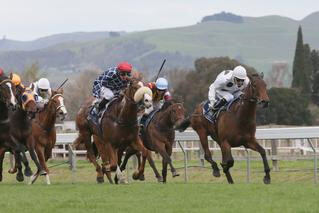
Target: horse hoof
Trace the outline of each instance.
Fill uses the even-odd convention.
[[[162,183],[163,181],[164,183],[163,177],[157,177],[158,182]]]
[[[124,184],[124,185],[128,184],[128,181],[124,178],[123,178],[119,180],[119,184]]]
[[[266,177],[266,175],[263,180],[264,182],[264,184],[270,184],[271,182],[271,181],[270,177]]]
[[[47,172],[43,170],[42,169],[39,173],[40,177],[41,176],[47,175]]]
[[[179,176],[181,175],[176,172],[173,172],[172,174],[173,178]]]
[[[141,174],[139,177],[140,182],[141,181],[145,181],[145,177],[144,174]]]
[[[13,168],[15,169],[11,168],[8,170],[8,173],[13,174],[17,172],[17,169]]]
[[[220,171],[218,170],[214,170],[213,172],[213,176],[216,177],[220,177],[221,175],[220,176]]]
[[[33,173],[31,169],[29,168],[25,168],[24,173],[25,176],[28,177],[32,176]]]
[[[101,184],[104,183],[104,177],[97,177],[97,183]]]
[[[23,182],[24,181],[24,177],[22,173],[18,173],[16,176],[16,180],[19,182]]]
[[[133,179],[135,180],[139,180],[139,176],[140,176],[138,171],[135,171],[132,176]]]

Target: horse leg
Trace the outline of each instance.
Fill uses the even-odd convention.
[[[1,182],[3,178],[2,174],[3,172],[3,160],[5,156],[5,153],[6,149],[4,148],[0,148],[0,182]]]
[[[23,163],[25,167],[24,174],[27,178],[28,177],[32,176],[33,173],[29,165],[29,161],[27,159],[25,152],[23,151],[24,152],[20,152],[21,156],[22,163]]]
[[[166,183],[167,175],[167,167],[168,163],[163,159],[165,158],[162,158],[162,171],[163,183]]]
[[[97,173],[97,178],[96,176],[97,183],[104,183],[104,175],[102,169],[102,167],[97,163],[95,154],[94,153],[91,140],[91,134],[88,132],[81,132],[78,137],[74,142],[75,146],[76,146],[79,144],[85,143],[84,144],[87,151],[87,157],[89,160],[94,166]]]
[[[199,135],[200,140],[202,147],[203,148],[205,153],[204,154],[204,158],[210,163],[213,170],[213,176],[216,177],[220,177],[220,171],[218,167],[216,162],[212,159],[212,155],[209,149],[207,136],[208,136],[207,132],[206,130],[202,128],[203,129],[196,130],[198,135]]]
[[[146,159],[148,160],[152,168],[155,167],[154,161],[153,161],[151,157],[150,150],[146,149],[143,144],[140,138],[138,137],[136,141],[131,145],[133,149],[134,149],[141,152],[142,154],[142,162],[138,169],[138,171],[133,173],[134,176],[139,177],[144,175],[145,163]]]
[[[125,170],[128,160],[131,156],[136,154],[139,152],[133,149],[133,148],[129,146],[125,151],[126,152],[125,155],[124,159],[122,163],[118,163],[120,164],[120,167],[121,171]]]
[[[227,180],[229,184],[233,184],[234,183],[230,173],[229,170],[234,164],[234,162],[233,158],[231,154],[231,147],[228,142],[229,141],[224,141],[219,145],[221,145],[222,157],[222,161],[221,165],[226,176]]]
[[[170,155],[171,157],[172,151],[172,146],[170,145],[168,146],[166,146],[166,152],[170,160],[170,163],[169,163],[171,170],[173,178],[174,177],[180,176],[179,175],[176,170],[173,166],[172,161]]]
[[[258,143],[254,138],[253,142],[248,143],[247,146],[248,147],[255,151],[259,152],[262,158],[264,167],[265,175],[263,180],[265,184],[270,184],[271,180],[270,175],[270,170],[267,159],[265,150],[262,146],[258,144]]]
[[[50,184],[49,169],[48,168],[45,161],[45,155],[44,157],[45,148],[40,144],[39,143],[36,147],[36,152],[39,159],[39,161],[42,167],[46,172],[45,177],[46,175],[46,181],[47,185],[51,185]]]
[[[18,182],[22,182],[24,181],[24,177],[23,175],[21,161],[21,157],[20,153],[15,153],[15,168],[16,166],[18,173],[17,171],[16,179]]]

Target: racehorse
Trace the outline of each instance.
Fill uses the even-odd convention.
[[[138,136],[137,113],[139,105],[143,105],[148,108],[152,105],[152,94],[151,90],[143,85],[143,83],[131,78],[130,82],[122,94],[110,103],[107,110],[103,115],[101,121],[101,130],[90,122],[88,122],[87,117],[90,107],[92,104],[92,98],[88,99],[79,111],[76,121],[77,126],[79,130],[79,136],[74,142],[75,148],[80,144],[85,144],[88,159],[94,164],[97,172],[97,182],[100,183],[104,182],[104,173],[106,174],[110,182],[112,182],[109,171],[116,171],[116,174],[123,183],[124,179],[119,168],[117,150],[120,149],[124,149],[129,146],[131,146],[142,152],[143,155],[149,159],[150,155],[150,151],[145,148]],[[100,166],[96,161],[96,159],[91,141],[91,137],[93,135],[95,144],[102,160],[102,165]],[[143,173],[141,165],[138,172]]]
[[[21,165],[21,158],[19,158],[20,153],[23,155],[26,155],[23,153],[27,150],[29,151],[31,158],[35,163],[40,175],[44,175],[47,173],[43,169],[39,162],[37,155],[35,151],[35,142],[32,133],[32,120],[35,116],[37,109],[34,94],[30,88],[26,87],[20,87],[20,89],[17,88],[16,97],[18,101],[19,106],[17,110],[11,112],[10,119],[10,137],[13,143],[15,143],[19,148],[20,152],[15,154],[16,161],[15,166],[9,173],[14,173],[18,168],[18,174],[20,173],[22,176],[21,170],[22,166]],[[26,169],[29,168],[28,162],[22,161],[25,165]],[[34,183],[34,176],[32,176],[30,183]]]
[[[13,108],[16,107],[17,102],[14,93],[14,87],[11,81],[7,76],[1,74],[0,79],[0,181],[2,181],[3,162],[5,151],[8,150],[8,145],[10,145],[10,140],[11,142],[9,131],[10,133],[9,116],[9,108]]]
[[[143,129],[141,137],[145,147],[150,150],[159,153],[162,157],[162,178],[158,173],[156,169],[155,175],[159,182],[160,181],[166,182],[167,172],[167,166],[169,163],[173,177],[179,176],[174,167],[171,160],[172,148],[175,138],[175,131],[174,127],[179,126],[181,122],[185,119],[185,110],[182,104],[172,100],[170,101],[166,101],[162,107],[154,116],[144,131]],[[138,151],[131,149],[133,148],[128,148],[126,151],[125,157],[121,165],[120,169],[123,170],[125,169],[128,159],[134,154]],[[133,173],[133,179],[138,179],[143,180],[143,175],[142,177],[137,173]],[[141,163],[145,165],[144,161],[146,160],[144,156]]]
[[[182,122],[182,123],[177,129],[184,131],[189,125],[196,131],[199,136],[201,144],[205,152],[205,159],[210,162],[213,170],[213,175],[218,178],[220,175],[219,169],[216,163],[212,158],[212,156],[208,146],[207,136],[211,136],[220,146],[222,153],[222,161],[221,165],[229,183],[234,183],[229,170],[234,164],[234,160],[231,153],[231,147],[235,147],[244,146],[245,148],[249,148],[260,153],[263,161],[265,175],[263,179],[265,184],[269,184],[271,180],[270,175],[270,169],[267,160],[264,148],[258,144],[255,137],[256,127],[256,110],[257,104],[261,104],[265,107],[267,107],[269,102],[269,98],[267,93],[266,84],[260,75],[256,74],[248,75],[250,82],[241,98],[230,106],[229,110],[221,112],[214,125],[203,116],[203,104],[199,104],[195,109],[193,114]]]
[[[56,131],[55,124],[57,115],[63,121],[67,113],[64,103],[63,90],[62,88],[56,91],[52,90],[52,94],[48,102],[41,111],[37,112],[35,119],[32,120],[32,134],[34,138],[36,151],[40,163],[42,167],[46,172],[46,180],[47,184],[50,184],[49,170],[45,162],[51,157],[52,153],[52,149],[54,148],[56,141]],[[34,176],[34,182],[39,175],[39,169]]]

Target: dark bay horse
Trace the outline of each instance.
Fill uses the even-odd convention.
[[[166,182],[167,172],[167,165],[170,165],[171,170],[173,178],[179,175],[174,167],[171,160],[172,148],[175,138],[175,131],[174,127],[179,126],[181,122],[185,119],[185,110],[182,104],[172,100],[170,101],[166,101],[160,110],[155,114],[153,118],[150,122],[145,131],[143,131],[141,136],[144,146],[148,149],[155,152],[159,153],[162,157],[162,178],[155,171],[156,178],[160,181],[161,178],[164,183]],[[132,149],[133,148],[128,148],[126,151],[125,157],[121,166],[121,170],[124,170],[128,160],[134,153],[135,155],[137,151]],[[143,179],[143,177],[139,177],[137,172],[133,174],[133,179]],[[142,165],[146,165],[143,162],[147,159],[143,156]]]
[[[1,75],[0,78],[0,182],[2,181],[2,177],[3,167],[2,168],[5,151],[6,152],[9,148],[11,139],[10,136],[9,112],[9,108],[15,108],[17,103],[16,100],[14,93],[15,93],[14,88],[14,87],[11,81],[7,76]]]
[[[130,78],[130,82],[121,96],[114,100],[102,117],[101,123],[102,135],[96,126],[87,121],[87,116],[89,112],[89,106],[92,105],[92,98],[85,103],[81,108],[76,119],[77,126],[79,129],[79,136],[74,142],[75,146],[84,143],[87,150],[87,156],[94,165],[97,172],[97,182],[104,182],[104,178],[103,173],[107,174],[109,181],[111,182],[110,175],[109,177],[107,171],[116,171],[116,174],[122,182],[124,178],[118,166],[118,149],[126,149],[129,145],[142,152],[142,155],[149,159],[150,155],[150,151],[145,148],[138,136],[137,113],[139,105],[143,105],[146,107],[150,107],[152,103],[152,93],[150,89],[146,87],[140,82]],[[100,166],[96,161],[96,159],[91,141],[92,134],[94,138],[94,143],[102,160],[102,165]],[[138,172],[143,173],[141,165]]]
[[[52,149],[54,148],[56,141],[56,129],[55,127],[56,117],[59,117],[62,121],[66,117],[67,111],[64,104],[63,90],[62,88],[56,91],[52,90],[52,94],[48,102],[44,107],[44,108],[37,113],[35,118],[32,122],[32,134],[34,138],[36,151],[40,163],[42,167],[46,172],[46,180],[47,184],[50,184],[49,170],[45,162],[51,157],[52,153]],[[39,169],[34,176],[34,183],[39,175]]]
[[[10,136],[12,141],[20,147],[20,152],[23,156],[26,150],[29,151],[31,158],[34,162],[38,170],[40,175],[44,175],[47,173],[43,169],[39,162],[37,155],[35,151],[35,142],[32,133],[32,119],[34,118],[37,111],[37,108],[34,96],[34,94],[30,88],[26,88],[20,87],[22,89],[18,89],[16,95],[18,102],[19,106],[17,110],[11,112],[10,119]],[[18,168],[18,174],[21,173],[21,160],[19,157],[20,154],[15,155],[16,160],[16,164],[14,168],[12,174]],[[29,168],[28,163],[24,161],[26,168]],[[33,178],[31,177],[30,183],[33,183]]]
[[[258,144],[255,137],[256,127],[256,108],[259,103],[264,107],[268,106],[269,100],[267,92],[266,85],[261,76],[254,74],[249,76],[250,82],[244,93],[243,98],[236,102],[231,106],[229,111],[225,111],[221,112],[215,125],[211,123],[203,116],[202,109],[202,103],[196,107],[194,113],[189,118],[185,119],[177,129],[184,131],[189,125],[196,131],[199,136],[201,144],[205,152],[205,159],[210,162],[213,170],[213,175],[217,177],[220,176],[218,167],[215,161],[213,160],[208,144],[207,136],[211,136],[220,146],[222,153],[222,161],[221,165],[229,183],[232,184],[233,182],[229,169],[233,166],[234,162],[231,152],[231,147],[235,147],[244,146],[245,148],[249,148],[260,153],[263,160],[265,175],[263,180],[265,184],[270,184],[270,169],[267,160],[264,148]]]

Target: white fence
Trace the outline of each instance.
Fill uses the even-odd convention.
[[[266,142],[263,140],[274,140],[279,141],[283,139],[292,139],[294,140],[299,139],[293,146],[283,147],[275,143],[272,143],[272,148],[274,146],[279,148],[298,149],[307,152],[313,152],[314,166],[314,182],[317,183],[317,157],[318,143],[317,139],[319,139],[319,126],[315,126],[313,127],[303,127],[281,128],[262,128],[256,130],[256,137],[260,142]],[[199,138],[195,131],[186,131],[182,133],[176,132],[175,140],[180,147],[181,148],[175,147],[174,150],[175,152],[182,151],[184,155],[185,173],[185,181],[187,181],[187,150],[201,149],[200,144],[196,147],[186,147],[184,142],[194,142],[195,140],[198,145]],[[67,133],[63,134],[57,134],[57,146],[63,146],[62,149],[54,149],[53,154],[60,153],[67,155],[68,151],[65,147],[70,144],[74,141],[77,136],[77,133]],[[250,180],[250,155],[248,150],[246,150],[247,166],[247,182],[251,181]],[[75,156],[72,154],[81,153],[85,153],[85,151],[72,151],[71,149],[72,156],[69,156],[69,159],[73,159],[73,165],[75,165]],[[277,149],[274,149],[272,155],[272,159],[276,161]],[[215,142],[215,147],[211,147],[211,149],[220,149],[216,146]],[[244,148],[236,148],[238,149],[245,150]]]

